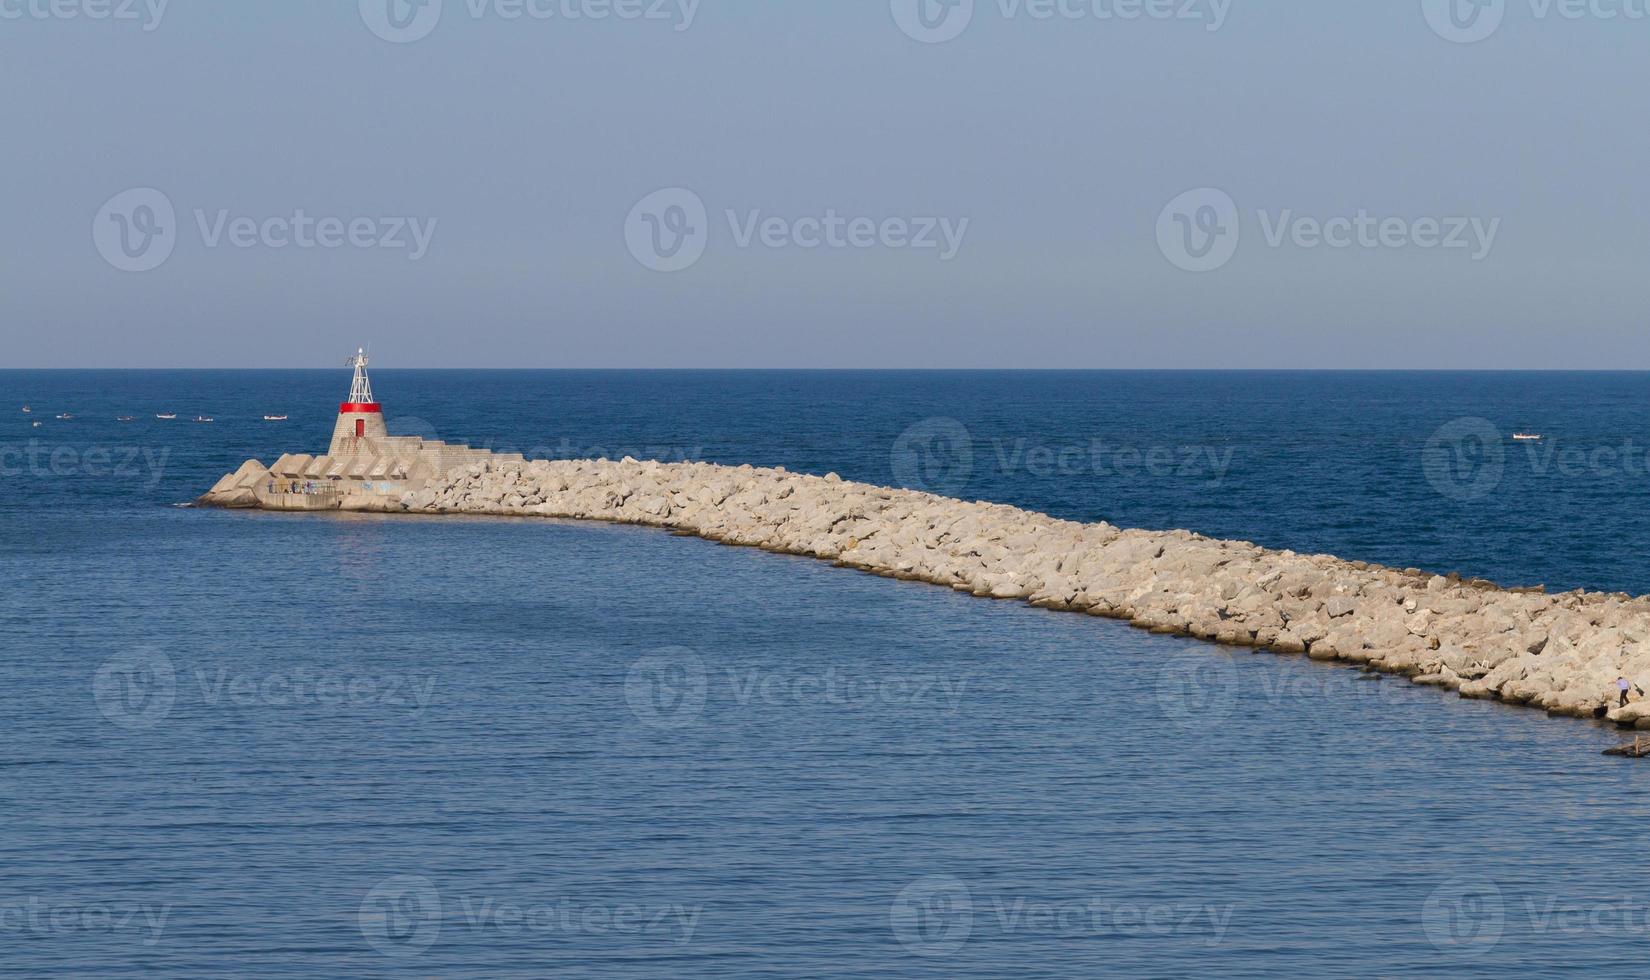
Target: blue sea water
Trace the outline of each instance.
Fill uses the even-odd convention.
[[[1389,976],[1626,975],[1650,941],[1650,902],[1640,885],[1650,799],[1641,765],[1601,756],[1616,732],[1311,663],[1138,633],[1119,623],[1037,610],[643,529],[542,521],[273,515],[178,508],[244,459],[323,449],[347,378],[339,372],[58,372],[0,371],[0,636],[0,974],[220,976]],[[1281,547],[1528,584],[1650,592],[1641,405],[1650,404],[1650,379],[1636,374],[534,372],[377,372],[373,380],[393,430],[545,455],[624,455],[756,464],[911,484],[1122,526],[1179,527]]]

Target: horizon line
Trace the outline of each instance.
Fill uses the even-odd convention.
[[[673,373],[713,372],[736,373],[997,373],[1001,374],[1158,373],[1252,374],[1276,373],[1367,374],[1625,374],[1650,373],[1650,368],[1557,367],[1553,368],[1505,367],[1401,367],[1377,368],[1331,367],[882,367],[725,367],[707,366],[685,367],[610,367],[606,366],[518,367],[466,367],[406,365],[374,367],[375,372],[414,371],[443,372],[495,372],[502,373],[561,372],[617,373],[628,372]],[[293,371],[333,372],[343,369],[326,366],[278,366],[272,367],[218,366],[196,367],[162,365],[53,367],[27,366],[0,366],[0,374],[11,372],[230,371],[254,372]]]

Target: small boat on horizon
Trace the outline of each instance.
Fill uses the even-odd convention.
[[[263,419],[270,422],[283,421],[287,421],[290,416],[284,415],[264,415]]]
[[[166,420],[174,420],[178,417],[176,413],[162,413],[155,416],[157,419]]]
[[[56,416],[57,420],[71,420],[75,417],[69,413],[63,413]]]
[[[118,422],[126,423],[135,421],[135,416],[120,416],[116,418]]]
[[[1514,433],[1512,438],[1516,441],[1541,441],[1544,437],[1540,434],[1534,433]]]
[[[32,409],[29,405],[25,404],[22,408],[22,412],[25,414],[29,414],[32,413]]]
[[[32,426],[36,428],[41,427],[42,423],[39,421],[33,421]]]
[[[193,420],[197,423],[211,423],[215,421],[213,417],[198,416]]]

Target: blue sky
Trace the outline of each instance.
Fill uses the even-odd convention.
[[[0,173],[0,324],[8,366],[325,366],[366,342],[385,367],[1218,367],[1621,368],[1649,364],[1650,144],[1643,105],[1650,91],[1646,0],[1506,0],[1447,19],[1446,0],[1365,4],[1256,0],[985,0],[914,19],[916,0],[462,0],[414,11],[401,0],[169,0],[23,0],[0,0]]]

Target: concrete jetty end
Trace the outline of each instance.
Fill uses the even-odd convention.
[[[329,449],[324,455],[284,454],[269,468],[252,459],[225,477],[197,502],[213,506],[273,510],[322,511],[327,510],[388,511],[403,492],[419,490],[455,469],[480,460],[522,460],[521,455],[505,456],[459,444],[388,435],[380,404],[374,400],[367,371],[368,357],[362,348],[347,363],[355,369],[349,396],[340,406]]]
[[[1066,521],[1006,505],[976,502],[753,466],[596,460],[544,461],[386,434],[368,392],[343,404],[331,447],[325,456],[287,455],[268,468],[253,460],[226,476],[197,502],[206,506],[312,511],[341,510],[405,514],[463,514],[591,520],[653,526],[729,544],[827,560],[854,569],[1042,607],[1121,619],[1147,630],[1355,665],[1482,698],[1650,730],[1650,699],[1619,706],[1618,678],[1650,691],[1650,596],[1506,589],[1487,583],[1208,538],[1188,531],[1148,531]],[[365,355],[358,355],[357,381],[364,385]]]

